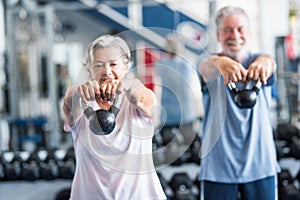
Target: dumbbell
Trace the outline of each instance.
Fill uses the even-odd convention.
[[[200,154],[199,156],[201,147],[202,144],[200,136],[198,134],[196,135],[195,135],[194,139],[189,148],[190,156],[188,160],[188,162],[197,163],[195,164],[200,165],[201,160],[200,158]]]
[[[296,186],[294,184],[290,184],[288,185],[287,185],[281,188],[279,188],[279,198],[277,199],[282,200],[300,200],[300,193]]]
[[[4,164],[2,160],[2,155],[0,155],[0,181],[4,180],[5,178],[5,169]]]
[[[165,148],[163,153],[164,153],[165,164],[166,163],[170,164],[173,166],[178,166],[182,165],[182,164],[187,162],[190,156],[190,154],[187,150],[188,147],[183,146],[171,145]]]
[[[49,149],[47,150],[40,150],[39,153],[42,154],[46,154],[45,158],[44,160],[40,162],[41,172],[41,178],[45,179],[46,180],[52,180],[59,177],[59,169],[55,153],[56,149]]]
[[[174,194],[172,199],[177,200],[195,200],[197,199],[195,194],[194,194],[192,189],[194,185],[193,186],[193,182],[187,174],[188,173],[183,172],[179,172],[174,174],[169,183],[170,186],[173,191]]]
[[[67,151],[63,159],[60,163],[62,163],[59,166],[60,176],[65,179],[72,179],[75,173],[76,162],[75,157],[75,153],[73,148],[71,146]]]
[[[111,133],[115,127],[116,119],[116,117],[118,113],[122,103],[122,97],[121,95],[117,95],[114,101],[114,103],[110,108],[109,110],[100,109],[95,111],[89,106],[85,105],[81,100],[81,104],[84,110],[84,114],[88,120],[89,122],[89,127],[94,134],[99,135],[106,135]]]
[[[279,187],[291,184],[295,183],[294,182],[293,178],[291,174],[288,169],[283,168],[282,170],[281,168],[281,172],[278,175],[278,183]]]
[[[276,139],[281,140],[283,140],[289,142],[294,142],[292,141],[300,137],[299,130],[298,128],[293,125],[289,123],[279,123],[277,126],[275,133]]]
[[[293,141],[290,145],[290,147],[291,153],[290,153],[292,157],[299,160],[300,158],[300,139],[297,139]]]
[[[23,160],[18,152],[7,151],[9,152],[3,152],[3,164],[4,162],[6,180],[17,180],[21,179],[22,173],[22,166]]]
[[[259,92],[261,85],[261,81],[259,80],[258,79],[254,85],[253,85],[252,89],[247,89],[239,90],[237,87],[236,83],[235,83],[231,81],[229,82],[228,87],[231,92],[233,99],[235,103],[239,108],[244,109],[253,108],[256,103],[257,96]]]
[[[291,149],[287,142],[283,140],[276,140],[275,143],[276,150],[277,160],[279,160],[283,158],[291,157]]]
[[[54,200],[68,200],[70,199],[71,189],[72,188],[65,188],[61,190],[56,194],[56,196]]]
[[[29,180],[33,181],[39,179],[40,175],[40,166],[39,168],[40,159],[36,151],[35,151],[31,153],[30,154],[27,160],[25,160],[22,164],[22,178],[25,180]],[[29,153],[28,151],[27,153]]]
[[[162,138],[160,134],[159,133],[155,133],[152,139],[152,146],[153,154],[152,152],[153,161],[155,166],[158,166],[164,163],[165,161],[165,157],[163,145]]]
[[[294,183],[294,180],[291,174],[288,169],[283,168],[279,174],[278,175],[278,188],[279,200],[300,200],[300,193],[296,187]]]

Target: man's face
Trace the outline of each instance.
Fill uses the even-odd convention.
[[[107,79],[111,79],[118,80],[122,79],[126,74],[128,70],[128,64],[124,64],[123,59],[123,57],[119,49],[115,47],[108,47],[106,48],[100,48],[95,50],[94,55],[94,61],[90,70],[91,72],[92,78],[96,80],[101,84],[103,82]]]
[[[221,43],[223,50],[224,54],[233,58],[238,58],[242,57],[247,49],[248,39],[249,41],[250,36],[249,23],[247,19],[243,16],[239,14],[235,14],[227,16],[226,16],[221,19],[220,23],[219,28],[217,31],[217,38],[220,43]]]

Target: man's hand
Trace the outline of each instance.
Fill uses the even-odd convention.
[[[228,57],[224,56],[218,56],[218,58],[212,60],[215,62],[215,63],[219,71],[223,77],[224,79],[224,84],[227,86],[230,80],[233,82],[246,81],[247,77],[247,71],[242,64]]]
[[[248,71],[247,79],[256,80],[260,79],[263,84],[266,84],[268,79],[272,74],[275,70],[275,63],[272,57],[266,54],[260,56],[249,66]]]

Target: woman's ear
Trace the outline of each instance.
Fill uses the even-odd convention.
[[[86,69],[90,78],[93,78],[92,75],[90,68],[88,68]]]

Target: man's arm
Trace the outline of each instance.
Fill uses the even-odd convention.
[[[245,81],[247,77],[247,70],[238,62],[226,56],[224,56],[212,55],[209,60],[205,61],[200,67],[200,73],[203,79],[206,83],[214,79],[221,74],[223,76],[224,80],[224,84],[226,85],[229,83],[229,79],[230,80],[234,81],[232,82]]]

